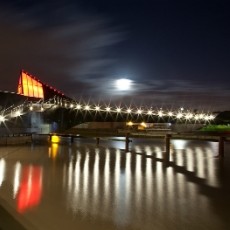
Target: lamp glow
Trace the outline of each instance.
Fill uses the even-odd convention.
[[[133,124],[134,123],[130,121],[126,124],[129,126],[132,126]]]
[[[21,111],[19,110],[15,112],[15,116],[17,117],[22,115]]]
[[[152,115],[153,113],[150,109],[147,113],[148,115]]]
[[[97,105],[95,108],[96,111],[99,111],[100,109],[99,105],[98,107]]]
[[[5,121],[6,120],[4,116],[0,115],[0,123]]]
[[[140,109],[138,109],[137,112],[137,114],[142,114],[142,110]]]
[[[76,107],[77,109],[81,109],[81,105],[79,103]]]
[[[163,116],[163,112],[161,111],[159,111],[158,114],[159,117],[162,117]]]
[[[85,110],[89,110],[90,108],[89,104],[88,106],[87,104],[85,107]]]
[[[178,113],[176,117],[179,119],[183,117],[183,114],[182,113]]]
[[[116,110],[118,113],[121,112],[121,108],[118,107]]]

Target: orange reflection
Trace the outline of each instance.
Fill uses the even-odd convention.
[[[19,191],[17,195],[17,209],[19,213],[23,213],[27,211],[29,209],[36,206],[40,203],[42,192],[42,168],[38,166],[27,166],[23,168],[22,173],[22,179],[20,185]]]
[[[53,158],[54,160],[56,158],[58,151],[58,144],[57,143],[52,143],[50,148],[49,146],[49,157]]]

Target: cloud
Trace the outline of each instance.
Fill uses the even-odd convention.
[[[133,82],[132,90],[124,92],[117,91],[111,82],[114,82],[113,77],[106,82],[102,79],[97,79],[98,86],[94,88],[94,95],[103,96],[99,93],[104,91],[104,101],[114,102],[114,103],[126,105],[131,103],[136,106],[151,106],[154,108],[161,108],[159,107],[172,108],[174,109],[182,107],[189,109],[207,110],[211,111],[216,110],[225,110],[229,108],[230,104],[229,100],[229,96],[230,96],[228,87],[224,87],[223,84],[209,85],[206,83],[202,83],[198,81],[195,82],[190,80],[163,80],[165,81],[157,80],[139,81]],[[90,100],[94,101],[97,100],[97,96]],[[103,90],[104,86],[106,88]]]
[[[109,20],[93,14],[88,13],[81,9],[75,4],[63,4],[58,1],[59,4],[50,5],[49,0],[48,3],[44,2],[33,4],[22,9],[18,5],[2,6],[0,12],[0,27],[1,31],[0,42],[1,57],[0,55],[0,74],[5,77],[1,79],[1,87],[4,89],[15,91],[19,72],[23,68],[33,75],[37,76],[42,81],[72,95],[70,96],[77,96],[79,91],[82,94],[93,87],[93,83],[89,79],[97,79],[98,76],[102,77],[106,77],[110,65],[114,62],[114,58],[112,54],[108,52],[109,48],[124,39],[124,34],[118,29],[110,26]]]

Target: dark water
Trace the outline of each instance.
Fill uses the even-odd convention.
[[[71,145],[67,143],[44,145],[0,147],[0,204],[19,222],[28,229],[54,230],[65,229],[141,229],[145,230],[154,229],[164,230],[173,229],[230,229],[230,144],[226,144],[225,148],[226,158],[222,161],[216,158],[218,143],[197,141],[173,140],[171,146],[170,164],[166,164],[162,161],[164,148],[164,140],[152,140],[134,139],[130,147],[130,152],[126,153],[124,149],[125,145],[124,141],[102,140],[97,148],[95,139],[78,139]]]

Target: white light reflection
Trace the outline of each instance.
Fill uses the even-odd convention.
[[[120,218],[120,211],[119,206],[120,206],[119,202],[120,198],[120,177],[121,173],[120,166],[121,157],[121,153],[119,149],[117,149],[116,152],[115,164],[115,168],[114,177],[115,175],[114,182],[115,180],[114,185],[115,185],[114,188],[115,192],[114,190],[115,198],[114,196],[115,202],[115,206],[114,210],[115,220],[117,222],[119,222]]]
[[[98,214],[99,200],[99,177],[100,179],[99,174],[99,153],[100,153],[98,149],[96,149],[95,152],[95,158],[93,172],[93,198],[92,213],[96,216]]]
[[[87,210],[88,206],[87,208],[89,202],[88,198],[89,190],[89,152],[87,149],[85,158],[84,162],[83,175],[83,200],[84,210]]]
[[[142,185],[141,187],[142,183],[142,177],[141,166],[141,162],[142,156],[138,155],[136,155],[136,159],[135,176],[136,181],[135,188],[135,196],[139,198],[135,200],[135,207],[137,211],[140,207],[141,205],[140,201],[141,203],[141,199],[142,193],[141,194]]]
[[[3,180],[4,182],[5,172],[5,166],[6,164],[4,159],[1,159],[0,162],[0,185],[1,187]]]
[[[199,204],[196,199],[196,190],[200,186],[199,182],[189,181],[190,178],[197,178],[197,171],[201,175],[200,170],[205,173],[205,183],[209,183],[213,186],[216,182],[214,176],[216,172],[214,167],[215,161],[209,156],[212,151],[209,146],[192,142],[184,149],[176,149],[173,153],[175,156],[175,164],[171,164],[167,167],[161,162],[153,158],[141,156],[132,152],[125,153],[119,149],[114,149],[98,147],[94,151],[84,150],[79,151],[76,156],[76,162],[70,162],[68,169],[67,184],[72,180],[71,190],[68,195],[68,205],[75,214],[87,215],[91,218],[102,218],[106,221],[112,221],[119,227],[125,227],[132,223],[139,225],[137,218],[143,219],[148,227],[152,222],[151,217],[156,213],[161,217],[165,216],[169,211],[172,218],[177,217],[178,213],[174,214],[176,209],[181,212],[178,197],[185,200],[190,197],[195,205]],[[157,151],[160,156],[163,148],[162,142],[156,142],[160,146],[153,145],[151,141],[151,144],[142,143],[138,145],[134,145],[134,149],[147,155],[152,155]],[[200,169],[200,163],[205,168],[204,170]],[[193,204],[189,204],[189,208],[193,207]],[[198,150],[195,146],[201,146]],[[137,226],[141,229],[141,226]]]
[[[146,155],[151,156],[153,153],[150,147],[151,146],[145,146],[145,149]]]
[[[182,150],[180,149],[178,149],[177,152],[176,164],[179,166],[184,166],[183,158],[184,156],[182,155],[184,155]]]
[[[136,145],[135,148],[134,146],[135,152],[140,153],[142,152],[140,146]]]
[[[194,170],[194,160],[195,156],[194,158],[194,153],[191,148],[189,148],[186,150],[187,160],[187,170],[191,172],[195,171]]]
[[[18,161],[15,165],[14,176],[13,191],[13,197],[15,198],[17,194],[18,190],[20,186],[20,182],[21,168],[21,163],[19,162]]]
[[[159,146],[155,146],[156,159],[157,158],[161,158],[162,156],[162,150]]]
[[[67,184],[68,188],[68,189],[71,194],[72,187],[72,183],[73,173],[73,167],[72,162],[69,163],[68,172],[68,183],[67,181],[68,185]]]
[[[196,155],[197,161],[196,159],[197,169],[197,176],[201,178],[205,178],[205,171],[204,162],[205,164],[203,157],[204,157],[202,149],[200,147],[196,147],[195,149]]]
[[[153,183],[150,182],[153,181],[152,170],[152,166],[153,162],[152,159],[148,158],[146,160],[146,167],[145,171],[146,169],[145,183],[144,183],[146,187],[146,188],[145,205],[147,209],[147,213],[151,212],[151,208],[153,204],[153,199],[151,199],[149,198],[153,196]],[[148,154],[150,155],[150,151]],[[149,147],[148,145],[147,147]]]
[[[80,199],[79,198],[81,193],[80,192],[80,182],[81,172],[80,167],[81,155],[79,151],[77,151],[76,154],[75,173],[74,171],[74,190],[73,197],[74,195],[73,204],[72,203],[74,210],[78,211],[77,210],[77,208],[75,204],[78,204]]]
[[[181,140],[177,139],[179,140],[171,140],[171,144],[173,145],[174,149],[185,149],[186,144],[187,146],[187,141],[185,140]]]
[[[129,219],[130,214],[130,210],[131,198],[132,192],[131,188],[132,186],[131,182],[132,178],[131,169],[131,156],[132,156],[130,152],[128,153],[126,153],[126,158],[125,175],[125,202],[126,220],[126,222],[128,218]]]
[[[106,149],[105,152],[105,158],[104,175],[104,191],[103,195],[104,197],[103,201],[104,203],[103,207],[104,207],[103,213],[106,214],[108,213],[109,199],[110,183],[110,168],[109,164],[110,160],[110,153],[109,149]]]
[[[156,162],[156,182],[154,183],[156,187],[156,192],[155,196],[157,197],[157,203],[161,204],[162,205],[159,205],[158,209],[160,213],[162,213],[164,209],[163,205],[162,204],[164,204],[164,185],[163,181],[164,179],[163,168],[163,164],[160,162]]]
[[[116,200],[118,199],[119,193],[119,185],[120,169],[120,165],[121,155],[120,155],[121,153],[119,149],[116,150],[115,166],[115,175],[114,173],[115,179],[115,188]]]
[[[210,170],[207,170],[207,176],[208,184],[211,186],[215,187],[219,187],[221,185],[218,182],[216,173],[215,168],[215,162],[212,156],[214,155],[213,151],[211,147],[207,147],[205,150],[205,151],[209,157],[207,157],[207,163],[206,167]]]

